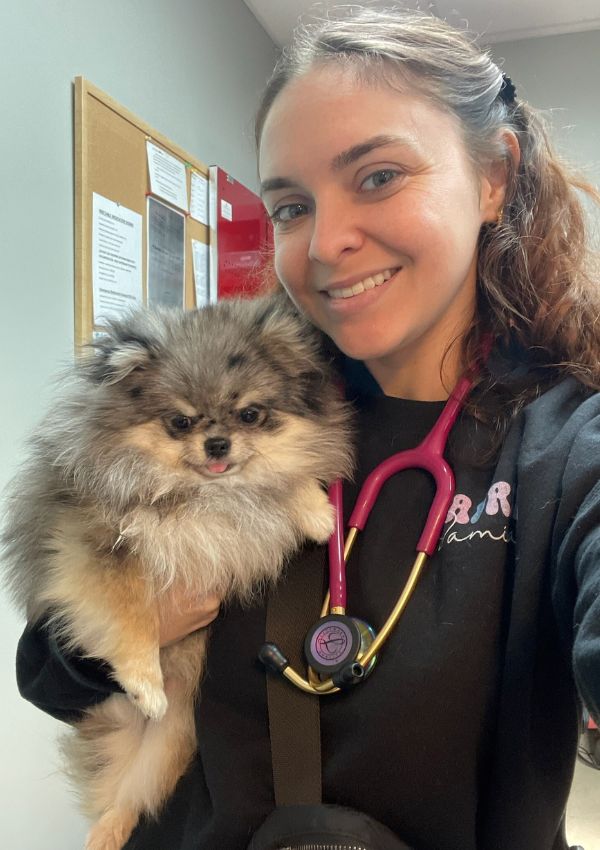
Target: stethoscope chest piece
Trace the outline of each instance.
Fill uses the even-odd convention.
[[[345,686],[356,683],[370,673],[376,661],[376,657],[372,658],[365,668],[361,666],[360,659],[375,639],[375,631],[365,622],[357,618],[339,614],[328,614],[317,621],[305,636],[304,651],[310,668],[322,676],[331,677],[337,686]]]

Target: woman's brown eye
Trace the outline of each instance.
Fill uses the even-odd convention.
[[[258,408],[254,407],[249,407],[240,411],[239,416],[240,420],[245,424],[253,424],[258,420],[260,412]]]
[[[181,415],[177,415],[172,418],[170,423],[173,429],[182,432],[189,430],[192,426],[192,419],[189,417]]]

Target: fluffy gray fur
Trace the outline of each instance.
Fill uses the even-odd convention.
[[[283,296],[253,301],[228,301],[193,312],[141,311],[111,325],[105,335],[76,364],[63,381],[63,394],[32,437],[28,458],[9,488],[8,510],[2,536],[3,558],[13,598],[31,620],[43,615],[48,602],[43,593],[43,578],[53,551],[53,536],[59,516],[75,511],[107,528],[107,547],[129,546],[142,557],[159,586],[168,587],[177,576],[195,587],[247,595],[262,581],[278,575],[283,555],[297,546],[302,536],[296,523],[286,519],[287,493],[306,475],[327,483],[352,471],[348,410],[332,380],[331,366],[321,353],[319,336]],[[230,435],[239,425],[231,422],[231,407],[251,387],[253,397],[269,411],[262,430],[277,433],[288,414],[314,424],[310,441],[297,445],[292,465],[285,471],[266,454],[247,477],[236,476],[215,480],[192,480],[162,466],[150,455],[120,443],[124,429],[166,416],[175,410],[174,399],[183,399],[214,423],[206,432]],[[199,526],[209,524],[211,532],[202,536],[203,568],[200,576],[194,568]],[[240,540],[244,540],[243,564],[239,563]]]

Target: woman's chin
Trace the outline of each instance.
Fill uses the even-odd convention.
[[[391,353],[391,347],[376,345],[371,341],[358,338],[336,338],[334,335],[332,338],[335,345],[343,354],[352,359],[362,361],[366,363],[373,362],[387,358]]]

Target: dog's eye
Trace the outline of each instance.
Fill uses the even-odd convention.
[[[170,421],[171,427],[175,430],[182,432],[190,430],[193,424],[192,418],[182,415],[177,415],[172,417]]]
[[[245,424],[252,424],[257,422],[259,418],[260,414],[260,410],[256,407],[247,407],[249,408],[242,409],[239,413],[239,417],[241,421]]]

